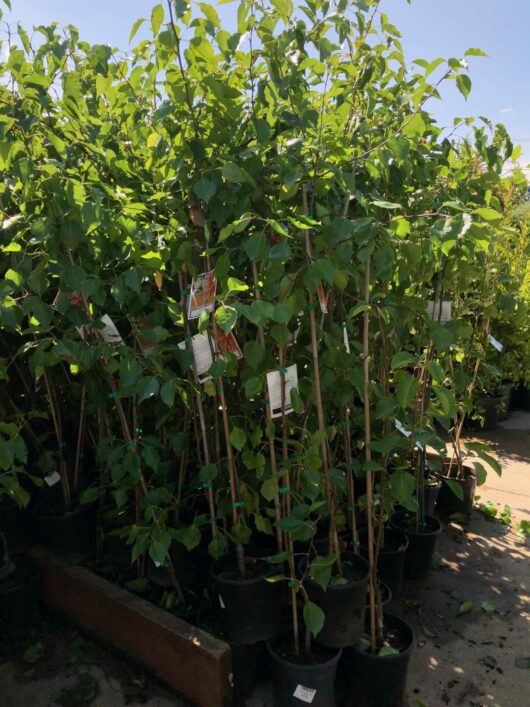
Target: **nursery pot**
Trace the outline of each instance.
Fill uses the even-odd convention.
[[[326,591],[315,581],[309,578],[305,582],[306,589],[310,600],[319,606],[325,614],[325,621],[322,629],[315,638],[318,643],[329,648],[341,648],[350,645],[356,641],[364,630],[364,621],[369,570],[368,562],[361,556],[346,552],[341,555],[344,577],[347,581],[342,584],[328,584]],[[303,557],[299,565],[302,574],[305,570],[307,565],[307,558]]]
[[[477,481],[475,472],[473,468],[468,466],[463,466],[463,479],[450,479],[446,476],[441,477],[442,486],[438,497],[437,508],[438,512],[443,516],[448,517],[454,514],[471,514],[476,489]],[[457,484],[462,489],[463,497],[463,501],[458,497],[451,488],[448,480]]]
[[[393,597],[398,597],[402,590],[406,555],[409,542],[407,535],[399,530],[392,528],[385,528],[384,545],[380,550],[377,567],[378,576],[382,582],[386,584],[389,588]],[[361,544],[361,550],[364,557],[368,558],[368,539],[366,527],[359,531],[359,540]]]
[[[378,586],[381,596],[381,606],[384,607],[388,605],[392,600],[393,596],[389,586],[383,582],[379,581]],[[368,615],[370,603],[370,599],[369,586],[368,589],[366,599],[366,611]]]
[[[422,578],[428,576],[431,570],[432,558],[435,548],[437,539],[442,530],[442,526],[440,522],[437,518],[430,516],[425,516],[425,530],[416,532],[413,524],[409,525],[409,518],[413,519],[415,516],[407,511],[400,510],[393,513],[390,517],[390,522],[391,526],[405,533],[409,540],[409,544],[405,561],[405,571],[404,576],[407,578]]]
[[[240,644],[251,644],[268,639],[277,634],[281,626],[282,582],[271,582],[266,579],[282,573],[281,566],[269,564],[259,559],[274,554],[274,551],[258,548],[246,549],[247,568],[255,567],[248,577],[242,577],[238,574],[235,552],[225,555],[212,564],[211,571],[219,601],[223,630],[231,641]]]
[[[473,424],[473,428],[488,430],[492,430],[496,429],[501,418],[503,406],[503,398],[499,396],[493,397],[487,396],[483,396],[476,399],[475,410],[480,413],[480,414],[484,421],[479,421]]]
[[[9,546],[12,551],[25,545],[28,541],[28,512],[19,508],[11,499],[5,497],[0,504],[0,532],[4,533]]]
[[[403,707],[405,703],[405,693],[409,660],[415,643],[413,630],[404,620],[392,614],[384,613],[383,621],[385,633],[389,632],[399,645],[399,653],[385,656],[375,655],[356,646],[345,650],[338,670],[346,687],[345,703],[347,707]]]
[[[313,707],[335,707],[335,680],[338,662],[343,650],[326,648],[317,645],[313,645],[311,658],[304,663],[303,655],[296,659],[289,650],[290,642],[284,635],[268,641],[267,647],[271,660],[271,667],[273,691],[273,698],[272,707],[301,707],[305,704],[309,704]]]
[[[55,500],[55,506],[46,498],[37,503],[33,511],[32,524],[36,542],[66,554],[87,557],[92,554],[95,544],[95,531],[97,508],[96,504],[84,505],[65,513],[61,503]]]
[[[424,487],[425,513],[427,515],[433,515],[442,485],[441,481],[431,477],[425,482]]]
[[[0,634],[28,628],[35,624],[38,619],[39,613],[40,585],[40,575],[37,565],[29,558],[18,556],[14,558],[15,570],[5,578],[0,581]]]

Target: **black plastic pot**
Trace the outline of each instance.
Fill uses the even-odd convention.
[[[247,694],[254,688],[257,677],[257,666],[258,662],[259,646],[255,645],[246,645],[229,642],[232,654],[232,668],[231,681],[233,692],[235,698],[240,698]]]
[[[390,525],[395,528],[405,533],[409,540],[409,545],[405,560],[405,578],[422,578],[428,576],[431,570],[432,558],[435,548],[437,539],[442,530],[442,525],[437,518],[430,516],[425,516],[425,530],[422,532],[417,532],[411,528],[408,521],[415,516],[407,511],[395,511],[390,517]]]
[[[356,580],[349,580],[343,584],[329,584],[325,590],[316,582],[307,577],[305,584],[309,599],[320,607],[325,615],[324,626],[315,638],[318,643],[329,648],[340,648],[351,645],[358,639],[363,632],[367,589],[369,574],[369,564],[362,556],[351,553],[342,553],[341,558],[344,569],[348,562],[360,577]],[[303,574],[307,563],[307,558],[302,558],[299,567]]]
[[[95,532],[97,508],[95,504],[86,505],[60,515],[53,514],[49,508],[47,499],[43,499],[35,506],[32,516],[32,525],[35,541],[39,544],[44,545],[69,556],[89,557],[93,552],[95,545]]]
[[[383,656],[375,655],[370,652],[366,652],[355,646],[345,650],[339,666],[339,681],[346,685],[345,696],[345,707],[403,707],[405,703],[405,693],[409,660],[415,644],[414,633],[411,627],[402,619],[392,614],[384,613],[384,627],[399,637],[403,647],[398,654]]]
[[[471,421],[471,427],[475,429],[492,430],[496,429],[501,418],[504,405],[503,399],[500,395],[495,397],[483,396],[476,399],[475,404],[476,412],[484,419],[480,420],[475,419]]]
[[[449,480],[447,476],[441,476],[442,485],[437,502],[437,509],[440,515],[448,517],[454,514],[470,514],[472,510],[477,482],[475,471],[472,467],[464,466],[463,471],[464,478],[460,479],[450,479],[450,481],[455,483],[461,487],[463,495],[463,501],[456,495],[447,482]]]
[[[29,628],[36,623],[39,617],[40,585],[40,575],[37,565],[29,558],[18,556],[12,559],[15,565],[15,571],[0,582],[0,634]]]
[[[236,567],[235,553],[230,553],[217,560],[212,566],[211,571],[219,601],[223,630],[231,641],[240,644],[252,644],[269,639],[278,633],[281,627],[282,582],[270,582],[265,579],[283,573],[280,565],[267,565],[263,575],[246,579],[237,579],[227,578],[226,573]],[[262,558],[276,553],[274,551],[256,548],[246,550],[246,557]]]
[[[335,682],[337,667],[342,651],[324,648],[320,646],[316,649],[321,660],[314,659],[311,664],[304,664],[300,662],[295,662],[282,655],[281,649],[282,641],[285,642],[285,636],[270,640],[267,644],[268,651],[271,659],[271,667],[273,690],[273,698],[272,707],[301,707],[305,704],[309,704],[313,707],[335,707]]]
[[[392,600],[393,596],[389,586],[382,582],[379,582],[378,584],[381,595],[381,606],[384,607],[388,605]],[[369,608],[370,595],[368,590],[366,600],[366,610],[368,616]]]
[[[530,388],[520,383],[519,385],[512,387],[509,403],[509,410],[530,410]]]
[[[29,538],[28,517],[28,512],[19,508],[11,499],[7,498],[0,505],[0,532],[4,533],[11,551],[24,547],[28,542]]]
[[[406,555],[409,542],[408,537],[402,532],[393,528],[385,528],[385,542],[384,547],[380,550],[377,569],[380,580],[390,588],[393,597],[398,597],[402,590]],[[368,543],[367,530],[363,528],[359,532],[359,540],[361,544],[361,551],[367,559],[368,553]]]

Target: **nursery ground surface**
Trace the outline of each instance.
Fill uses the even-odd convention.
[[[510,527],[488,519],[476,508],[467,526],[457,522],[448,523],[440,537],[432,574],[428,579],[406,582],[403,594],[389,607],[413,625],[417,636],[417,648],[411,660],[409,675],[408,707],[437,707],[462,705],[466,707],[520,707],[527,704],[530,691],[530,541],[519,538],[515,532],[516,523],[530,519],[530,413],[514,413],[498,431],[480,435],[480,439],[489,441],[504,470],[500,480],[492,471],[485,486],[480,487],[478,505],[488,502],[496,504],[499,516],[507,504],[513,515]],[[152,707],[184,707],[185,703],[150,679],[139,669],[113,653],[96,645],[73,629],[53,619],[44,621],[32,633],[8,642],[0,640],[0,704],[4,707],[77,707],[83,705],[106,707],[143,704]],[[263,686],[247,703],[248,707],[272,707],[269,687]]]

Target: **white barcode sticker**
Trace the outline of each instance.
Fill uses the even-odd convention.
[[[226,608],[223,600],[221,595],[218,595],[220,607],[223,609],[225,609]]]
[[[43,478],[45,479],[44,480],[47,484],[47,485],[51,487],[52,486],[59,482],[61,478],[59,473],[56,471]]]
[[[306,703],[311,704],[313,701],[316,694],[316,689],[311,688],[298,684],[293,694],[294,697]]]
[[[488,334],[488,340],[497,351],[502,352],[504,348],[503,344],[502,344],[490,334]]]

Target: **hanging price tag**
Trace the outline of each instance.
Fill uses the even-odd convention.
[[[210,312],[214,310],[217,282],[214,270],[201,274],[197,278],[192,281],[191,294],[188,300],[188,318],[193,319],[198,318],[204,310]]]
[[[216,351],[215,341],[212,338],[211,342],[206,334],[196,334],[192,339],[190,346],[193,354],[195,365],[195,374],[197,382],[204,383],[212,378],[208,372],[213,363],[212,350]],[[181,350],[186,350],[186,342],[181,342],[177,345]]]
[[[327,300],[326,296],[324,292],[323,287],[320,282],[317,287],[317,292],[321,311],[324,315],[328,313]]]
[[[219,600],[220,608],[225,609],[226,607],[223,600],[221,595],[219,594],[218,596]]]
[[[267,382],[271,415],[272,418],[277,418],[282,416],[282,411],[281,376],[284,375],[285,379],[285,388],[284,411],[286,415],[293,411],[293,407],[291,401],[291,390],[298,387],[297,368],[296,363],[285,369],[284,373],[277,371],[272,371],[267,373]]]

